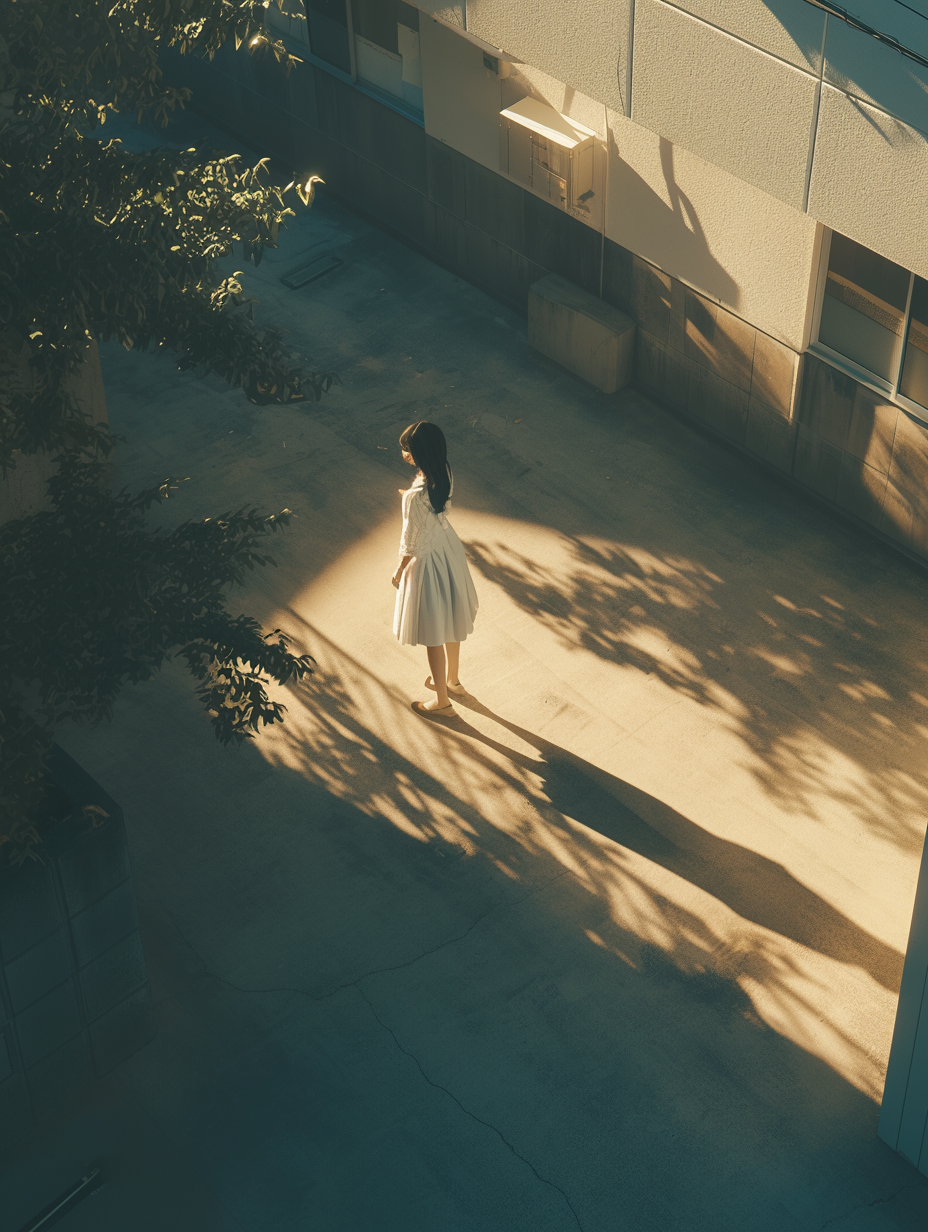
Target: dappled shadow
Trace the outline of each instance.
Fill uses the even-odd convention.
[[[830,975],[803,957],[810,952],[859,971],[894,993],[901,974],[902,955],[847,918],[773,860],[711,834],[660,801],[494,713],[470,696],[455,719],[423,721],[351,657],[314,630],[310,634],[325,666],[308,699],[294,697],[287,723],[261,742],[267,759],[294,770],[374,818],[384,818],[453,863],[477,856],[487,860],[514,885],[547,883],[567,869],[576,884],[599,901],[597,944],[618,929],[615,952],[636,968],[642,960],[637,948],[657,947],[678,970],[704,974],[747,991],[763,1019],[811,1048],[873,1098],[878,1097],[885,1058],[869,1056],[831,1005],[835,987]],[[673,889],[686,883],[706,898]],[[663,884],[667,872],[680,881]],[[721,917],[712,900],[725,905]]]
[[[485,578],[501,587],[517,606],[556,633],[565,644],[587,650],[610,662],[638,669],[717,714],[741,740],[748,754],[746,767],[783,810],[816,815],[816,804],[826,797],[879,836],[915,854],[923,837],[917,822],[928,807],[928,790],[922,776],[928,721],[924,662],[919,665],[921,680],[907,678],[892,632],[821,593],[809,595],[792,586],[782,595],[742,572],[729,582],[706,567],[680,556],[574,539],[569,541],[569,565],[552,570],[500,543],[469,543],[470,558]],[[901,686],[894,695],[885,687],[890,680]]]
[[[717,898],[743,918],[838,961],[859,966],[890,991],[899,992],[903,955],[871,935],[792,876],[782,865],[736,843],[720,839],[654,797],[490,711],[470,695],[457,703],[489,718],[538,750],[544,760],[540,768],[458,718],[447,723],[449,728],[489,746],[539,774],[544,793],[553,808],[612,841],[669,870]]]

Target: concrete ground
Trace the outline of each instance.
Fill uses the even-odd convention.
[[[101,1157],[109,1181],[60,1223],[61,1231],[582,1232],[857,1232],[926,1227],[928,1183],[874,1136],[925,823],[928,662],[923,635],[927,577],[633,392],[602,396],[529,349],[524,320],[321,197],[252,276],[263,314],[343,382],[318,407],[257,409],[216,382],[175,374],[168,358],[103,351],[111,422],[128,439],[116,458],[117,482],[137,486],[191,476],[162,515],[167,522],[252,505],[299,515],[274,548],[280,567],[258,572],[230,603],[290,632],[319,662],[313,683],[287,696],[288,721],[240,752],[219,748],[180,667],[123,694],[111,727],[63,730],[60,740],[125,808],[157,1018],[157,1038],[4,1162],[5,1225],[14,1230]],[[457,479],[452,520],[467,545],[482,607],[461,663],[469,695],[449,722],[425,722],[410,711],[427,672],[423,649],[399,647],[390,635],[400,487],[411,480],[396,447],[401,428],[422,417],[444,427]],[[342,266],[295,292],[279,281],[318,245],[337,247]]]

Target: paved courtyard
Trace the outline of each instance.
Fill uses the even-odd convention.
[[[287,695],[288,721],[239,752],[219,748],[180,667],[123,694],[111,727],[62,730],[60,741],[124,807],[156,1010],[157,1037],[3,1164],[9,1228],[17,1228],[100,1158],[108,1184],[61,1221],[62,1232],[570,1232],[863,1232],[926,1227],[928,1183],[874,1136],[927,811],[928,660],[924,632],[928,577],[631,391],[603,396],[530,350],[523,319],[327,200],[323,191],[250,277],[263,316],[342,381],[319,406],[256,408],[217,382],[176,374],[168,356],[102,351],[111,423],[127,440],[117,453],[115,482],[135,487],[190,476],[159,516],[169,522],[251,505],[298,515],[273,548],[279,567],[258,572],[230,603],[290,632],[319,662],[313,682]],[[457,482],[452,520],[467,546],[481,603],[476,632],[463,648],[461,675],[470,692],[453,721],[428,723],[410,711],[427,672],[424,650],[398,646],[390,634],[401,487],[411,480],[396,447],[401,428],[424,417],[444,427]],[[327,247],[343,264],[296,292],[279,279]]]

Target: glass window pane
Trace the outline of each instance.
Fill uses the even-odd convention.
[[[353,0],[352,7],[357,72],[360,79],[380,92],[402,101],[417,111],[422,112],[421,72],[418,10],[400,0]]]
[[[906,351],[900,392],[907,397],[928,408],[928,282],[916,275],[912,294],[911,315],[906,343]]]
[[[347,73],[351,71],[348,24],[345,0],[306,0],[307,19],[311,50],[314,55]]]
[[[818,339],[827,346],[868,370],[890,381],[894,380],[902,339],[904,316],[910,278],[908,271],[836,232],[832,237],[828,269]]]

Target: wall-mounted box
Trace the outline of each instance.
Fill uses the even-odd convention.
[[[500,171],[544,196],[563,209],[582,206],[593,194],[594,152],[595,132],[565,117],[548,105],[530,96],[500,111]]]

